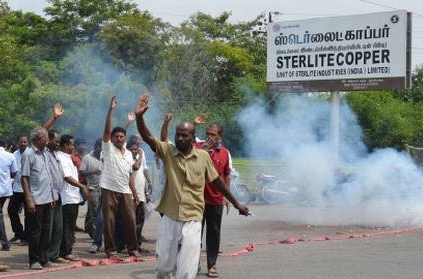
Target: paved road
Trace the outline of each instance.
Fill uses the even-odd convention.
[[[405,233],[397,233],[394,228],[385,228],[354,226],[313,226],[284,222],[286,211],[291,210],[302,210],[304,214],[312,214],[314,209],[281,208],[273,206],[255,204],[249,206],[254,213],[254,217],[239,217],[234,210],[224,217],[222,243],[223,256],[218,258],[218,270],[221,278],[275,278],[308,279],[312,278],[337,279],[362,278],[367,279],[423,279],[423,232],[418,229]],[[57,271],[39,273],[28,270],[27,257],[27,247],[13,246],[11,252],[0,252],[0,261],[7,262],[12,266],[7,273],[0,273],[0,278],[12,276],[16,277],[47,278],[102,278],[154,278],[154,256],[147,257],[151,262],[143,262],[83,267]],[[87,252],[91,242],[85,233],[77,233],[77,242],[74,250],[84,259],[104,259],[104,253],[93,255]],[[145,228],[145,236],[151,240],[145,246],[150,249],[154,249],[154,243],[159,217],[155,214],[151,218]],[[203,252],[201,260],[203,269],[196,278],[205,278],[206,260]],[[290,244],[276,244],[277,240],[290,240],[298,237],[304,240]],[[386,234],[378,237],[347,238],[351,235],[373,234]],[[248,252],[244,249],[250,243],[254,244],[252,251]],[[84,208],[77,222],[82,226]],[[71,264],[64,264],[61,268],[69,268]],[[330,240],[334,238],[343,238],[343,240]],[[7,225],[9,218],[5,216]],[[12,236],[8,227],[9,236]]]

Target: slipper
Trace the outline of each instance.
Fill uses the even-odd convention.
[[[209,269],[207,275],[207,277],[211,278],[215,278],[219,277],[219,275],[216,270],[215,267],[213,267]]]
[[[147,254],[151,253],[151,251],[142,247],[139,247],[138,250],[139,253],[143,254]]]

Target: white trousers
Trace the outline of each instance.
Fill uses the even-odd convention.
[[[158,279],[191,279],[195,278],[197,273],[201,247],[201,222],[193,221],[184,222],[171,219],[165,215],[161,218],[160,222],[156,244],[156,249],[157,265],[156,267]]]

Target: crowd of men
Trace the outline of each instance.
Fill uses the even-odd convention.
[[[118,103],[116,97],[112,97],[106,116],[103,137],[96,140],[93,151],[86,154],[86,141],[74,139],[72,135],[62,135],[52,128],[56,120],[64,115],[64,109],[58,104],[54,105],[53,114],[44,126],[33,129],[29,135],[20,135],[17,139],[17,150],[12,154],[7,148],[7,138],[0,135],[0,240],[2,252],[10,250],[11,244],[28,245],[29,268],[35,270],[53,267],[80,259],[73,251],[78,212],[80,204],[87,202],[87,212],[85,220],[85,230],[93,239],[90,253],[98,253],[104,238],[104,251],[109,259],[119,259],[117,252],[126,249],[129,256],[140,257],[142,253],[149,253],[142,245],[143,238],[142,233],[145,217],[144,206],[150,202],[152,186],[144,152],[141,148],[141,141],[147,143],[162,163],[165,178],[161,197],[156,209],[161,216],[155,251],[157,262],[157,278],[194,278],[200,268],[199,259],[203,229],[206,224],[207,276],[214,278],[219,276],[216,269],[216,262],[219,250],[223,205],[229,206],[229,201],[243,215],[249,215],[248,209],[237,202],[230,192],[230,153],[221,143],[223,131],[220,125],[213,123],[208,126],[205,141],[195,140],[195,125],[205,123],[200,117],[193,122],[183,121],[177,125],[174,144],[167,140],[167,128],[172,116],[166,114],[160,139],[155,138],[148,129],[143,116],[148,109],[149,94],[140,97],[136,104],[134,113],[128,114],[126,127],[112,127],[112,118]],[[8,212],[14,237],[7,239],[4,222],[3,206],[9,198]],[[126,128],[135,119],[140,135],[126,136]],[[19,215],[22,209],[25,217],[22,225]],[[0,264],[0,271],[5,271],[8,266]]]

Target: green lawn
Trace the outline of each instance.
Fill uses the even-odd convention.
[[[257,174],[262,172],[270,174],[278,174],[283,173],[284,163],[280,161],[264,160],[255,160],[243,158],[233,158],[233,167],[239,172],[240,176],[240,183],[244,183],[248,185],[248,187],[253,190],[257,188],[256,178]]]

